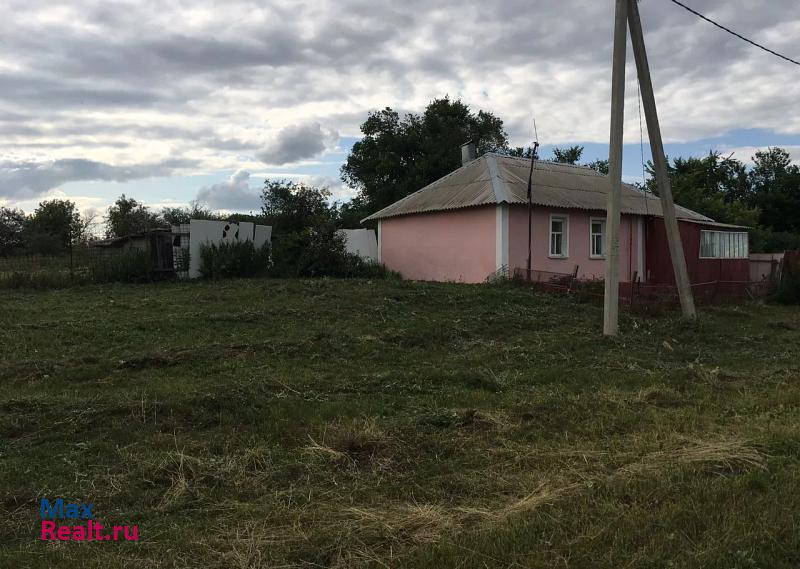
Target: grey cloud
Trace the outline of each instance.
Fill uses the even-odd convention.
[[[448,93],[503,117],[515,144],[527,140],[532,109],[536,111],[541,132],[550,144],[566,141],[598,142],[607,140],[613,3],[590,0],[555,2],[457,0],[386,2],[370,0],[324,0],[308,3],[229,1],[222,6],[211,0],[175,4],[146,0],[124,3],[124,10],[96,0],[58,5],[75,16],[39,18],[36,12],[54,6],[46,0],[7,0],[1,27],[4,61],[14,62],[0,73],[0,126],[7,137],[0,142],[0,153],[16,153],[37,148],[85,149],[85,158],[97,157],[98,148],[126,148],[129,163],[158,143],[207,158],[231,153],[254,154],[268,164],[287,164],[317,156],[332,148],[335,131],[355,135],[368,110],[388,106],[419,111],[430,98]],[[794,69],[662,0],[644,0],[640,3],[665,134],[670,141],[714,136],[737,128],[762,128],[800,135],[800,82],[788,80]],[[720,22],[799,58],[800,53],[787,25],[800,21],[794,0],[751,2],[744,0],[699,0],[692,4]],[[267,121],[293,125],[277,134],[259,127]],[[635,77],[633,65],[629,65],[629,102],[635,104]]]
[[[262,204],[260,188],[251,186],[252,177],[249,171],[239,170],[222,182],[204,187],[199,190],[195,200],[213,209],[229,211],[249,212],[260,210]],[[331,202],[341,202],[351,200],[356,191],[343,184],[341,180],[327,176],[313,176],[287,174],[281,178],[300,182],[312,186],[326,188],[331,191]]]
[[[257,158],[267,164],[276,165],[288,164],[315,157],[332,148],[338,142],[339,136],[336,131],[325,129],[317,122],[287,126],[277,134],[274,140],[256,154]]]
[[[126,182],[137,179],[171,175],[178,169],[195,165],[190,161],[175,159],[152,164],[144,164],[125,166],[119,166],[83,159],[63,159],[46,162],[0,160],[0,197],[14,199],[30,199],[69,182],[82,181],[103,181]]]

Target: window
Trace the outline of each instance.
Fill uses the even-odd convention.
[[[606,223],[605,220],[598,218],[592,218],[590,221],[590,258],[604,258],[605,228]]]
[[[550,246],[549,257],[564,258],[568,257],[568,217],[564,216],[560,216],[552,215],[550,222]]]
[[[700,258],[709,259],[745,259],[749,257],[749,243],[748,234],[744,232],[701,231]]]

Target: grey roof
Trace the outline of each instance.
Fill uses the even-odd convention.
[[[527,182],[531,159],[513,157],[490,153],[484,155],[414,193],[367,217],[362,221],[375,220],[409,214],[431,212],[502,203],[515,204],[527,204]],[[546,161],[536,161],[533,179],[533,203],[538,206],[605,211],[608,193],[610,185],[606,176],[587,167],[570,165]],[[663,217],[660,198],[623,183],[621,206],[622,213]],[[713,223],[712,219],[680,206],[676,206],[676,214],[679,219]]]

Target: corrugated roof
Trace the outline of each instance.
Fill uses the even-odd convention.
[[[362,221],[375,220],[409,214],[431,212],[502,203],[517,204],[527,204],[527,183],[531,160],[489,153],[482,156],[416,192],[373,214]],[[587,167],[570,165],[546,161],[536,161],[533,180],[533,203],[540,206],[605,211],[608,193],[610,186],[606,176]],[[621,212],[627,214],[662,216],[660,199],[650,194],[646,194],[633,186],[624,184],[622,189]],[[683,207],[676,206],[677,218],[705,222],[714,221],[707,217]]]

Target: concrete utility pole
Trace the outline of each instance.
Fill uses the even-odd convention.
[[[604,312],[604,335],[615,336],[618,332],[619,288],[619,240],[620,208],[622,185],[622,172],[626,59],[628,27],[628,0],[616,0],[615,24],[613,57],[611,122],[609,160],[609,172],[610,188],[607,204],[606,237],[606,262]]]
[[[628,0],[628,18],[638,77],[641,90],[656,176],[664,218],[671,258],[677,287],[684,317],[689,320],[693,320],[697,317],[675,210],[655,99],[637,0]],[[613,178],[612,183],[617,179]]]

